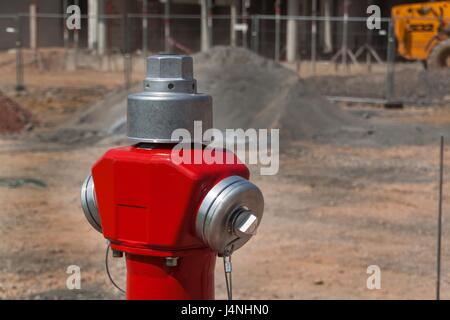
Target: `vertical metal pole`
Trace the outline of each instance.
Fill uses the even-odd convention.
[[[105,1],[103,0],[98,0],[97,15],[97,53],[100,55],[104,55],[106,51],[106,20],[104,16],[105,12]]]
[[[286,61],[292,63],[296,61],[298,56],[298,22],[296,18],[299,14],[299,0],[287,0],[287,14],[289,17],[286,23]]]
[[[247,10],[248,2],[246,2],[250,0],[242,0],[242,21],[244,25],[247,25],[248,21]],[[242,44],[244,48],[246,48],[248,47],[247,28],[245,28],[242,33]]]
[[[146,16],[148,13],[148,0],[143,0],[143,4],[142,11],[143,15],[144,15],[142,19],[142,50],[144,59],[146,59],[146,58],[148,54],[148,20]]]
[[[208,37],[209,47],[213,46],[213,19],[212,14],[213,16],[212,9],[213,7],[212,0],[207,0],[207,4],[208,8],[207,13],[207,21],[208,33]]]
[[[367,27],[366,34],[366,64],[368,69],[368,73],[372,71],[372,57],[369,49],[372,43],[372,30],[369,30]],[[368,0],[367,6],[369,6],[373,4],[373,0]]]
[[[348,49],[348,4],[349,6],[348,0],[344,0],[343,8],[344,12],[343,27],[343,37],[342,42],[343,40],[342,51],[342,63],[346,68],[348,72],[348,63],[347,59]]]
[[[436,288],[436,300],[440,300],[440,291],[441,269],[441,249],[442,227],[442,206],[443,184],[443,176],[444,154],[444,138],[445,137],[441,136],[440,141],[440,160],[439,183],[439,198],[438,215],[437,246],[437,268],[436,273],[437,271]]]
[[[280,59],[280,0],[276,0],[275,3],[275,17],[276,15],[275,24],[275,61],[279,61]]]
[[[317,15],[317,0],[312,0],[312,15],[313,19],[311,25],[311,54],[312,70],[314,76],[316,73],[316,68],[317,48],[317,19],[316,21]]]
[[[438,217],[437,252],[437,270],[436,293],[436,299],[440,301],[440,290],[441,268],[441,249],[442,227],[442,205],[443,183],[443,173],[444,151],[444,138],[445,137],[441,136],[440,143],[440,165],[439,188],[439,202]]]
[[[331,0],[324,0],[323,5],[323,16],[325,17],[325,21],[323,22],[324,26],[323,35],[324,40],[323,46],[324,44],[324,53],[330,53],[333,51],[332,36],[331,29],[332,31],[331,18],[330,20],[331,12]]]
[[[17,92],[25,90],[24,79],[23,61],[22,50],[22,34],[21,21],[20,19],[21,17],[19,13],[16,17],[16,72],[16,86],[15,88]]]
[[[69,43],[69,34],[68,29],[66,25],[67,13],[66,11],[68,6],[68,0],[64,0],[63,3],[63,9],[62,7],[63,17],[62,21],[63,25],[63,39],[65,52],[67,52],[68,47]]]
[[[97,52],[98,46],[98,5],[99,5],[97,0],[89,0],[87,1],[88,7],[88,48],[93,51]]]
[[[368,69],[368,73],[372,71],[372,56],[369,49],[371,45],[372,41],[372,32],[371,30],[367,30],[367,36],[366,40],[367,44],[366,53],[366,64]]]
[[[131,73],[131,59],[129,43],[129,37],[128,12],[127,2],[126,1],[125,8],[125,12],[123,15],[123,35],[124,57],[124,77],[125,87],[127,91],[130,89],[130,85],[131,81],[130,79]]]
[[[80,30],[76,29],[74,31],[74,40],[73,38],[74,44],[74,56],[75,68],[77,68],[78,64],[78,59],[79,41],[79,31]],[[74,4],[78,6],[79,6],[79,0],[74,0]]]
[[[233,47],[237,46],[236,45],[236,33],[237,13],[237,9],[236,0],[233,0],[230,5],[230,45]]]
[[[165,0],[164,7],[164,25],[165,45],[165,52],[167,53],[171,51],[170,36],[171,38],[170,21],[170,0]]]
[[[29,7],[29,21],[30,43],[30,49],[32,50],[33,56],[33,60],[37,62],[37,39],[38,35],[37,34],[38,30],[37,29],[37,5],[36,0],[32,0]]]
[[[122,38],[123,54],[123,63],[124,81],[124,85],[125,89],[128,89],[128,85],[127,66],[127,56],[126,45],[127,39],[126,41],[127,35],[126,17],[126,13],[125,12],[122,16],[122,34],[123,40]],[[126,4],[125,2],[125,6],[126,8]]]
[[[394,70],[395,48],[394,26],[394,22],[391,18],[389,21],[388,31],[387,64],[386,82],[385,93],[385,98],[388,102],[392,100],[395,93],[394,90]]]
[[[252,18],[252,50],[256,53],[260,52],[259,51],[259,18],[257,15],[253,15]]]
[[[210,1],[208,0],[201,0],[201,51],[206,51],[210,49],[211,45],[211,26]]]

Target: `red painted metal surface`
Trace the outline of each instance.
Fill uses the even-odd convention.
[[[126,253],[127,265],[127,299],[214,299],[214,275],[215,253],[208,249],[195,233],[195,221],[198,208],[205,195],[217,182],[231,175],[238,175],[248,179],[249,172],[246,166],[238,161],[235,155],[225,150],[217,152],[216,156],[229,156],[235,159],[234,164],[176,164],[171,160],[171,147],[161,147],[154,149],[145,149],[132,146],[111,149],[95,164],[92,170],[96,193],[96,199],[99,210],[104,237],[110,240],[112,248]],[[165,257],[180,257],[177,266],[169,267],[165,265]],[[202,158],[205,151],[201,148],[188,151],[193,157]]]
[[[127,299],[138,300],[151,300],[155,299],[162,300],[182,300],[186,299],[193,300],[210,300],[214,299],[214,270],[216,254],[208,249],[203,249],[191,254],[178,258],[178,266],[174,267],[169,267],[165,265],[165,261],[159,257],[145,256],[127,254]]]

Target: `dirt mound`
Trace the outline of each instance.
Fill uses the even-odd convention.
[[[31,128],[33,118],[30,112],[21,107],[21,106],[9,98],[0,91],[0,108],[1,112],[0,121],[0,134],[11,133],[17,133],[27,129]]]
[[[332,134],[340,131],[343,126],[353,125],[359,121],[342,111],[322,97],[310,86],[298,78],[296,73],[272,61],[259,56],[245,49],[218,46],[207,52],[201,53],[194,56],[195,76],[197,78],[200,92],[205,92],[213,96],[214,112],[214,127],[221,129],[230,128],[279,128],[282,139],[291,139],[312,138],[326,134]]]

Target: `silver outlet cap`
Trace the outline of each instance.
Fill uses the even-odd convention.
[[[94,182],[91,174],[85,180],[82,185],[81,192],[81,205],[85,216],[91,226],[99,232],[102,232],[101,222],[96,201]]]
[[[239,176],[232,176],[222,180],[213,187],[207,194],[203,200],[199,208],[196,220],[196,233],[204,242],[209,247],[220,255],[234,251],[240,248],[254,236],[263,216],[264,204],[264,198],[259,188],[249,181]]]

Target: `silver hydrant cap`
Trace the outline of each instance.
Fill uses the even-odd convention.
[[[128,95],[127,120],[127,134],[129,138],[141,142],[165,143],[179,142],[179,137],[171,137],[175,129],[184,129],[190,132],[192,138],[194,134],[194,121],[201,121],[203,131],[212,127],[212,99],[209,95],[197,93],[197,85],[193,75],[193,59],[189,55],[159,54],[147,58],[147,73],[144,83],[144,92]]]

